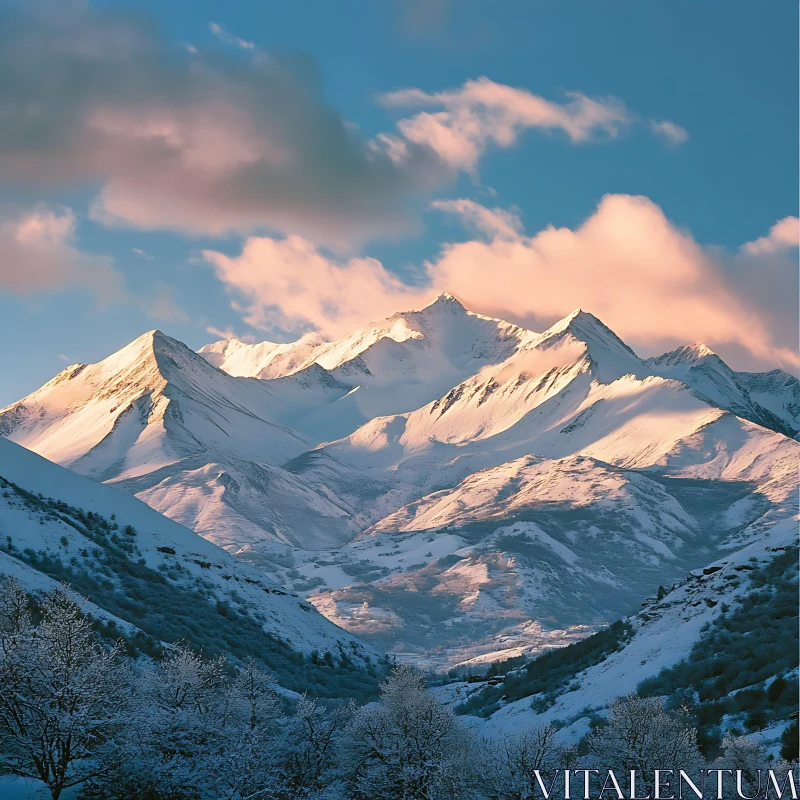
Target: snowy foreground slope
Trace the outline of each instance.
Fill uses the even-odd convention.
[[[313,651],[338,655],[343,651],[355,662],[376,658],[376,653],[333,625],[304,600],[281,589],[262,574],[128,494],[77,475],[5,439],[0,439],[0,575],[13,575],[30,591],[45,590],[57,580],[68,582],[79,596],[90,598],[89,608],[97,617],[113,622],[132,638],[141,630],[158,640],[159,631],[177,633],[176,637],[198,642],[206,648],[227,650],[237,633],[252,636],[253,651],[281,653],[278,663],[294,652],[301,661]],[[225,628],[230,617],[232,630]]]
[[[736,373],[704,346],[693,345],[644,361],[597,318],[579,310],[540,333],[470,312],[445,294],[424,310],[400,313],[331,343],[311,334],[291,344],[216,342],[196,353],[157,331],[147,334],[98,364],[71,366],[38,391],[0,412],[0,434],[84,475],[116,485],[256,567],[279,585],[304,595],[331,620],[383,648],[435,666],[496,658],[563,644],[634,610],[644,596],[735,547],[755,542],[796,511],[800,382],[784,372]]]

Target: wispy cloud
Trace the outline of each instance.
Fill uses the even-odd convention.
[[[443,161],[461,170],[474,172],[481,157],[489,145],[506,148],[515,144],[522,133],[530,129],[539,129],[547,132],[560,131],[573,143],[616,138],[627,128],[642,121],[638,115],[628,109],[621,99],[613,97],[592,98],[580,92],[567,92],[565,102],[560,103],[537,95],[527,89],[511,87],[483,77],[466,82],[458,89],[430,93],[414,88],[387,93],[379,98],[385,106],[404,109],[431,108],[397,122],[403,139],[433,148]],[[674,122],[649,122],[650,130],[674,144],[687,140],[689,134]],[[402,143],[396,142],[398,150]]]
[[[146,260],[153,260],[155,257],[151,255],[142,249],[138,248],[132,248],[132,252],[136,254],[142,258]]]
[[[379,98],[387,107],[404,108],[428,107],[433,109],[399,121],[398,127],[405,140],[432,148],[444,162],[464,171],[474,171],[481,156],[490,143],[505,148],[514,145],[522,131],[533,128],[563,132],[573,143],[584,142],[599,136],[614,138],[633,119],[623,102],[616,98],[592,98],[577,92],[569,93],[564,104],[548,100],[527,90],[496,83],[485,77],[467,82],[458,89],[433,93],[414,88],[387,93]]]
[[[212,326],[206,326],[205,331],[211,335],[225,340],[232,339],[237,339],[240,341],[251,343],[255,341],[255,337],[251,334],[243,335],[237,335],[233,329],[229,328],[222,329]]]
[[[80,286],[94,294],[100,302],[107,303],[118,299],[124,295],[122,275],[114,268],[112,260],[108,256],[91,254],[81,251],[75,244],[75,215],[69,208],[52,209],[41,205],[34,208],[9,212],[0,218],[0,288],[18,294],[60,290],[66,287]]]
[[[211,32],[218,40],[226,44],[235,46],[247,50],[255,50],[255,46],[254,42],[237,37],[226,30],[216,23],[212,22],[208,25]]]
[[[675,146],[684,143],[690,138],[687,130],[673,122],[667,120],[661,121],[652,120],[649,124],[652,131],[666,140],[668,144]]]
[[[146,316],[155,319],[182,322],[188,321],[188,316],[176,302],[174,289],[164,284],[156,284],[152,291],[140,294],[132,292],[127,288],[124,276],[115,266],[110,256],[85,252],[79,248],[76,239],[76,217],[70,208],[53,209],[41,205],[30,209],[18,210],[0,215],[0,289],[19,296],[77,290],[91,293],[100,306],[138,307]]]

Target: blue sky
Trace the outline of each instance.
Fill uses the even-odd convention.
[[[471,308],[542,326],[578,305],[596,313],[644,354],[702,338],[740,368],[796,367],[796,239],[791,222],[769,234],[775,224],[797,215],[798,5],[790,0],[650,3],[474,2],[466,0],[255,3],[176,0],[132,3],[98,2],[71,10],[10,6],[14,20],[0,46],[0,101],[19,118],[38,103],[48,110],[40,128],[0,138],[2,280],[0,294],[7,362],[0,406],[20,398],[70,363],[96,361],[154,326],[197,348],[226,330],[256,339],[293,337],[314,327],[332,335],[381,311],[424,300],[425,293],[449,288]],[[202,170],[222,168],[253,146],[279,171],[250,186],[246,169],[231,186],[220,180],[201,199],[186,169],[160,183],[152,130],[186,161],[188,139],[202,131]],[[65,47],[48,68],[65,72],[80,61],[66,89],[78,98],[70,107],[51,94],[47,65],[32,67],[18,42],[52,50],[52,41],[80,43],[110,29],[130,54]],[[420,123],[423,114],[442,115],[448,132],[483,127],[475,157],[465,159],[435,143]],[[80,129],[87,121],[103,134],[94,148],[46,131]],[[410,151],[390,163],[382,135]],[[510,142],[493,140],[496,120],[510,125]],[[385,96],[411,87],[420,91],[414,103]],[[466,200],[473,205],[430,209],[435,200]],[[147,117],[147,143],[129,132]],[[318,191],[316,165],[333,176]],[[600,105],[572,107],[575,92]],[[536,238],[551,225],[568,233]],[[471,81],[487,77],[480,99]],[[248,257],[241,254],[248,236],[255,241]],[[607,194],[627,199],[598,206]],[[670,137],[653,126],[669,121]],[[487,108],[487,92],[501,104]],[[380,149],[380,170],[370,159]]]

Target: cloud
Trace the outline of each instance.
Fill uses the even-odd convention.
[[[761,237],[742,246],[743,251],[751,255],[763,255],[779,253],[786,250],[800,246],[800,218],[789,216],[780,220],[772,226],[767,236]]]
[[[684,128],[668,120],[662,121],[651,120],[650,125],[651,130],[656,134],[664,138],[668,144],[677,145],[684,143],[689,140],[689,134]]]
[[[92,292],[103,303],[111,302],[123,295],[123,279],[107,256],[84,253],[75,246],[75,217],[70,209],[52,210],[44,206],[24,211],[8,212],[0,218],[0,289],[20,295],[44,291],[59,290],[77,285]]]
[[[92,214],[107,224],[215,235],[263,229],[299,233],[318,242],[344,247],[373,236],[392,235],[408,230],[430,191],[451,181],[454,171],[429,148],[406,142],[399,162],[380,139],[365,138],[326,103],[314,63],[300,58],[242,58],[222,52],[194,53],[165,44],[140,19],[114,12],[82,11],[69,4],[35,16],[22,11],[0,14],[0,108],[4,109],[0,135],[0,178],[6,186],[53,187],[94,184],[101,186]]]
[[[561,104],[547,100],[526,90],[503,85],[482,77],[467,82],[457,90],[430,93],[414,88],[383,94],[380,99],[385,106],[399,108],[431,107],[441,109],[433,112],[425,111],[398,122],[398,127],[405,140],[433,149],[444,162],[460,170],[474,172],[481,156],[490,143],[505,148],[515,144],[521,132],[532,127],[550,131],[560,130],[574,143],[587,141],[602,135],[613,138],[633,119],[622,101],[615,98],[592,99],[580,93],[568,93],[568,102]]]
[[[255,46],[254,42],[242,39],[230,33],[216,23],[212,22],[209,26],[211,33],[220,41],[226,44],[235,46],[247,50],[254,50]]]
[[[146,260],[153,260],[155,257],[149,254],[141,248],[132,248],[132,252],[138,255],[142,258]]]
[[[565,104],[548,100],[525,89],[511,87],[483,77],[465,82],[456,90],[429,93],[413,87],[381,95],[380,100],[387,107],[407,109],[429,107],[437,110],[424,111],[398,122],[398,128],[404,139],[433,149],[444,162],[459,170],[474,173],[481,157],[490,144],[506,149],[516,143],[521,133],[529,129],[540,129],[547,132],[560,131],[573,143],[618,137],[626,128],[640,120],[620,99],[613,97],[591,98],[579,92],[568,92]],[[652,122],[648,125],[653,132],[676,144],[686,140],[689,134],[674,122]]]
[[[657,205],[645,197],[606,195],[592,215],[576,229],[550,227],[533,236],[521,235],[512,240],[496,237],[488,241],[473,241],[445,246],[438,258],[427,266],[429,279],[436,286],[446,286],[470,308],[541,328],[579,307],[598,316],[632,346],[650,354],[690,341],[703,341],[717,349],[749,353],[748,364],[797,366],[796,335],[786,335],[793,321],[796,328],[796,307],[779,300],[776,295],[792,294],[796,270],[785,263],[772,265],[777,280],[767,292],[756,298],[749,284],[765,267],[764,259],[726,254],[722,249],[702,246],[687,232],[676,228]]]
[[[326,102],[320,77],[311,60],[262,54],[214,23],[211,32],[245,52],[203,51],[163,42],[140,18],[107,9],[98,12],[73,3],[48,5],[46,11],[7,11],[0,15],[0,181],[9,187],[99,186],[91,215],[106,224],[177,231],[193,235],[269,233],[294,234],[343,252],[373,238],[399,235],[414,229],[432,193],[450,185],[462,170],[474,174],[482,153],[491,145],[509,148],[524,130],[562,131],[572,143],[616,136],[635,117],[615,98],[593,99],[575,92],[561,104],[481,77],[449,91],[430,93],[412,89],[383,96],[386,106],[422,109],[398,120],[395,128],[367,137]]]
[[[331,336],[344,335],[369,319],[387,316],[400,309],[424,305],[437,294],[432,288],[419,289],[406,285],[373,258],[355,258],[339,261],[326,257],[310,242],[298,236],[290,236],[282,240],[266,237],[247,238],[240,256],[230,257],[218,252],[206,250],[202,255],[213,267],[219,279],[242,301],[233,303],[248,325],[261,330],[303,331],[315,328]]]
[[[255,337],[251,335],[247,335],[241,336],[236,334],[234,330],[230,328],[221,329],[213,326],[206,326],[205,331],[211,335],[223,340],[236,339],[240,341],[251,343],[255,343]]]
[[[459,199],[457,200],[438,200],[431,203],[429,208],[458,215],[468,226],[485,235],[492,237],[511,239],[517,239],[522,231],[522,222],[516,214],[500,208],[489,209],[478,203],[467,199]]]
[[[742,367],[797,366],[796,266],[791,258],[741,252],[730,254],[720,248],[700,245],[689,233],[674,226],[657,205],[645,197],[607,195],[585,222],[573,229],[549,227],[531,236],[522,231],[515,217],[484,208],[469,200],[440,202],[436,207],[461,215],[469,226],[480,228],[482,238],[444,246],[436,259],[426,263],[416,286],[403,283],[374,258],[330,259],[303,238],[250,237],[240,255],[233,257],[206,250],[204,256],[234,296],[234,304],[251,326],[264,330],[278,329],[299,333],[313,328],[333,337],[402,309],[421,308],[443,290],[450,291],[473,311],[500,317],[541,330],[579,306],[596,315],[641,353],[649,356],[688,342],[703,341]],[[772,280],[762,280],[767,268]]]
[[[32,209],[9,211],[0,216],[0,290],[19,296],[25,296],[43,292],[58,292],[78,289],[93,294],[99,306],[137,307],[149,318],[179,322],[188,321],[188,317],[175,301],[173,287],[158,283],[149,294],[140,295],[132,293],[126,288],[124,275],[115,268],[110,256],[87,253],[79,249],[75,240],[76,218],[70,208],[54,210],[42,205]]]

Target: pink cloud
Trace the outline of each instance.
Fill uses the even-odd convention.
[[[398,129],[406,140],[432,148],[443,161],[460,170],[474,171],[481,156],[490,143],[505,148],[515,144],[521,131],[531,128],[563,131],[572,142],[583,142],[602,133],[613,138],[633,119],[624,104],[616,98],[592,99],[580,93],[569,93],[569,102],[562,104],[547,100],[529,91],[497,83],[485,77],[467,81],[460,89],[431,93],[416,89],[406,89],[382,95],[381,100],[385,106],[400,108],[431,107],[442,109],[434,112],[424,111],[398,122]]]
[[[456,200],[441,200],[433,201],[430,206],[433,209],[458,215],[468,225],[484,235],[509,239],[517,239],[522,232],[522,222],[516,214],[500,208],[489,209],[480,204],[468,199],[458,199]]]
[[[248,238],[239,257],[229,257],[214,251],[204,251],[203,256],[214,268],[218,277],[243,301],[234,305],[243,312],[246,323],[262,331],[277,328],[294,331],[316,329],[333,336],[346,334],[367,320],[390,315],[400,309],[424,305],[437,294],[432,288],[417,289],[405,284],[389,272],[376,259],[363,258],[335,261],[323,255],[308,241],[297,236],[290,236],[282,240],[265,237]]]
[[[122,277],[115,271],[108,257],[86,254],[75,247],[75,217],[70,209],[52,210],[42,205],[32,209],[6,214],[0,221],[0,288],[18,294],[25,294],[46,290],[58,290],[68,286],[79,285],[92,291],[105,303],[116,298],[122,293]]]
[[[115,268],[112,259],[108,256],[84,252],[77,246],[75,232],[76,218],[69,208],[54,210],[43,206],[33,208],[0,216],[0,289],[21,296],[44,292],[55,292],[77,289],[93,294],[100,306],[115,305],[139,307],[149,318],[185,322],[189,318],[176,304],[173,287],[157,283],[150,292],[144,295],[133,294],[126,289],[124,275]]]
[[[572,143],[617,136],[627,125],[640,121],[620,100],[570,93],[562,103],[482,77],[434,94],[412,88],[383,96],[385,105],[403,109],[395,127],[368,137],[328,104],[313,64],[261,53],[252,43],[212,23],[211,34],[238,49],[217,48],[213,55],[193,47],[172,47],[137,17],[106,10],[99,12],[82,3],[53,4],[51,13],[38,13],[35,2],[4,18],[0,35],[0,105],[6,113],[0,131],[0,179],[7,185],[54,187],[94,185],[100,187],[92,207],[93,217],[109,225],[174,230],[193,235],[221,235],[266,232],[297,235],[346,253],[369,239],[397,236],[414,229],[431,194],[453,183],[461,170],[474,175],[487,147],[511,147],[525,130],[560,131]]]
[[[761,255],[777,253],[792,248],[800,247],[800,218],[789,216],[780,220],[773,225],[767,235],[742,245],[742,250],[751,255]]]
[[[779,323],[752,300],[747,291],[731,282],[724,257],[720,251],[700,246],[689,233],[675,228],[659,207],[647,198],[608,194],[594,213],[577,229],[549,228],[531,237],[521,235],[513,240],[496,237],[487,242],[474,241],[446,246],[437,260],[427,265],[431,282],[447,287],[471,308],[522,322],[529,321],[545,326],[579,306],[598,316],[631,345],[651,354],[672,345],[700,340],[722,350],[729,344],[748,351],[761,364],[797,365],[798,361],[793,339],[778,334]],[[750,271],[760,268],[756,259],[747,264]]]
[[[725,255],[719,248],[704,247],[670,222],[659,207],[647,198],[608,194],[584,223],[574,229],[550,227],[530,237],[522,231],[516,218],[465,200],[440,202],[437,208],[462,215],[467,223],[480,229],[485,238],[444,246],[437,258],[425,264],[419,287],[403,283],[375,259],[331,260],[298,236],[280,240],[264,237],[248,238],[241,255],[233,258],[207,250],[204,255],[239,302],[248,323],[262,330],[277,327],[297,332],[313,328],[334,337],[399,310],[421,307],[441,290],[451,291],[470,309],[542,329],[578,306],[597,315],[644,356],[689,342],[702,341],[750,367],[795,366],[799,362],[789,322],[796,312],[750,290],[748,282],[729,277],[756,275],[765,262],[758,254]],[[786,265],[773,266],[781,277],[776,290],[786,295],[791,273]]]

